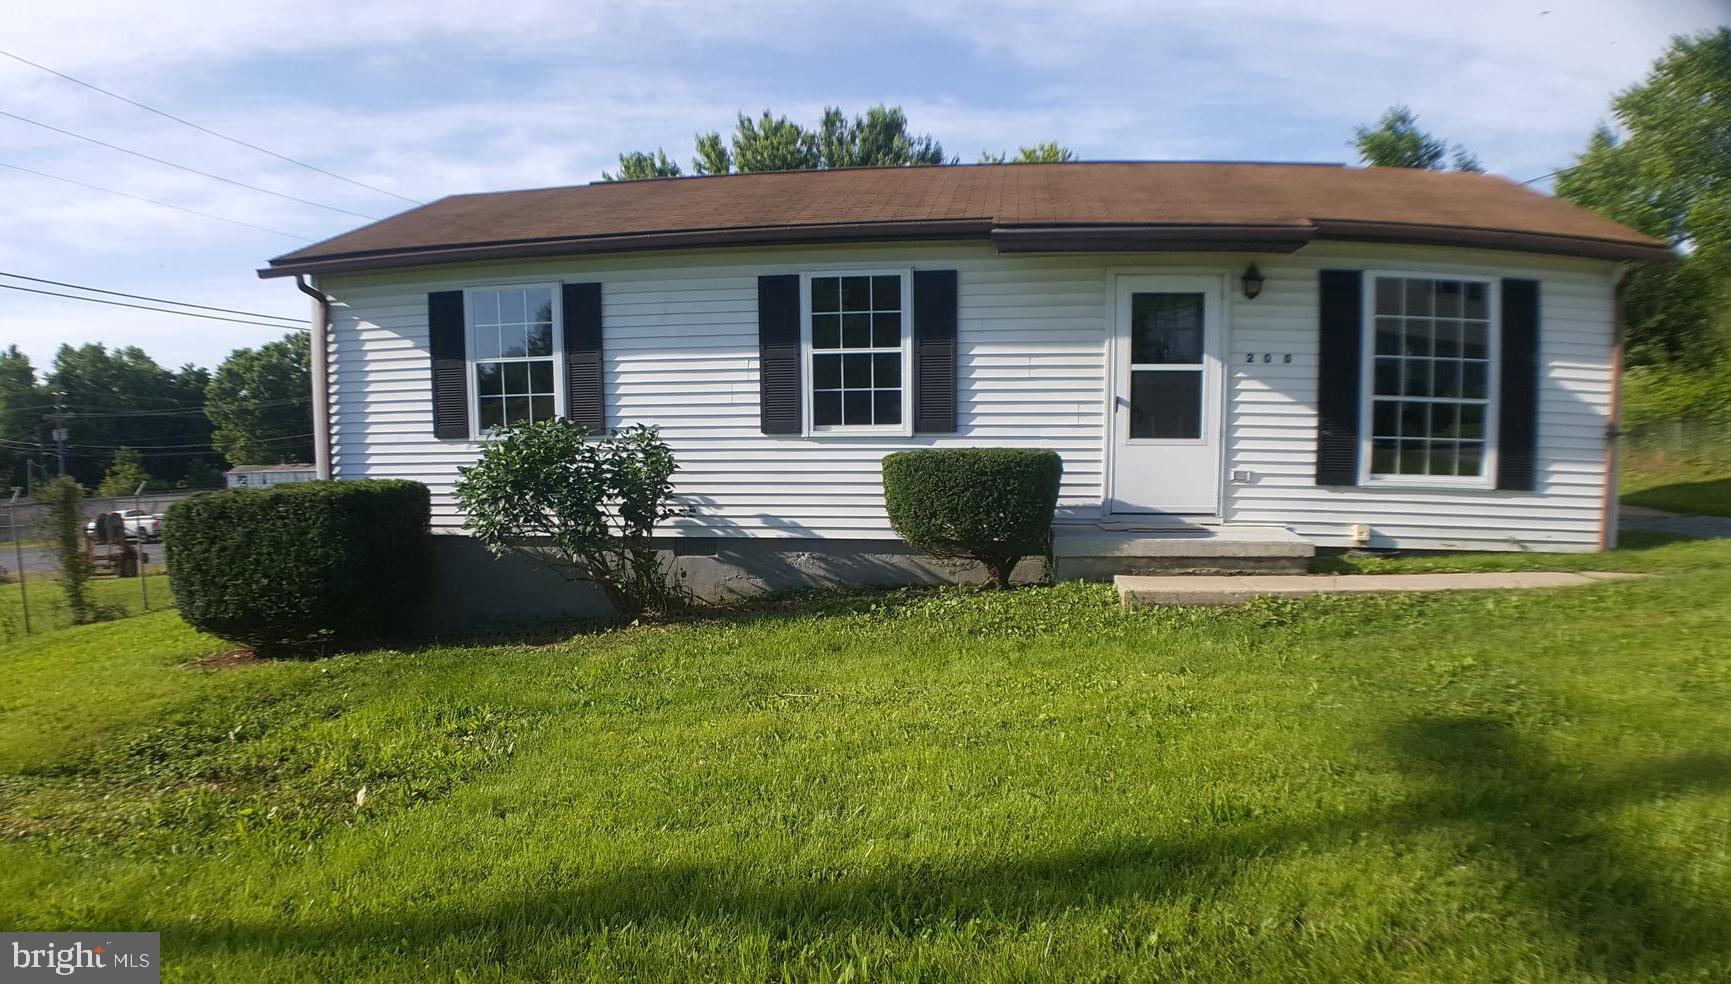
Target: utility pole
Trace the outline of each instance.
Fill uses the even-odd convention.
[[[65,452],[66,442],[69,437],[69,429],[65,426],[64,391],[56,391],[55,413],[50,417],[54,424],[52,435],[56,446],[58,476],[66,475],[65,460]]]

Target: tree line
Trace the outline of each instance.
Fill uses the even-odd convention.
[[[1672,244],[1679,260],[1634,270],[1624,285],[1626,360],[1631,367],[1714,380],[1726,413],[1731,410],[1731,331],[1731,27],[1688,37],[1676,37],[1643,80],[1614,96],[1611,106],[1614,123],[1597,127],[1573,163],[1554,172],[1556,195]],[[755,118],[740,112],[728,137],[716,129],[696,134],[689,172],[661,148],[619,154],[617,171],[602,173],[606,181],[843,167],[959,164],[933,135],[913,133],[902,108],[877,105],[852,118],[838,107],[826,107],[818,123],[809,127],[767,110]],[[1396,104],[1374,123],[1356,128],[1351,142],[1364,165],[1481,172],[1485,166],[1473,151],[1423,130],[1411,108]],[[1058,142],[1050,141],[1021,146],[1016,154],[982,152],[980,163],[1060,163],[1078,160],[1074,151]]]
[[[232,352],[214,372],[191,364],[167,369],[135,345],[111,348],[103,344],[61,345],[50,366],[41,372],[16,345],[0,350],[0,483],[34,489],[62,469],[53,431],[65,428],[64,473],[103,495],[129,494],[142,483],[152,490],[220,486],[223,469],[235,465],[311,461],[310,350],[306,333],[291,333],[280,340]]]
[[[1731,314],[1731,27],[1673,40],[1643,80],[1614,95],[1611,105],[1613,120],[1596,128],[1572,163],[1553,172],[1557,196],[1671,244],[1677,255],[1675,263],[1637,267],[1624,284],[1626,360],[1634,368],[1686,377],[1716,377],[1722,413],[1731,408]],[[1421,130],[1411,109],[1396,105],[1375,126],[1358,128],[1354,142],[1363,161],[1371,165],[1482,171],[1478,159],[1467,150]]]
[[[1731,27],[1673,40],[1643,80],[1613,96],[1613,122],[1597,127],[1573,162],[1554,173],[1556,195],[1672,244],[1678,261],[1635,269],[1624,284],[1626,357],[1631,368],[1632,412],[1649,402],[1675,415],[1731,418]],[[0,352],[0,475],[9,485],[26,485],[58,470],[52,433],[57,423],[69,430],[64,470],[88,487],[215,485],[224,466],[308,461],[312,456],[308,338],[293,333],[279,341],[234,351],[214,373],[191,365],[166,369],[137,347],[63,346],[43,374],[14,346]],[[695,135],[690,173],[700,175],[846,167],[959,164],[933,135],[912,132],[901,108],[878,105],[855,117],[828,106],[814,127],[765,111],[755,119],[741,112],[727,138],[715,129]],[[1365,165],[1474,172],[1485,169],[1472,151],[1423,130],[1410,107],[1396,105],[1372,125],[1356,128],[1351,142]],[[686,168],[659,149],[624,153],[606,181],[682,177]],[[982,163],[1067,162],[1078,159],[1070,147],[1046,141],[979,156]]]
[[[851,118],[838,107],[826,107],[816,126],[808,127],[765,109],[757,119],[739,112],[733,131],[726,140],[717,129],[695,135],[689,174],[699,176],[758,172],[842,168],[957,164],[960,158],[947,156],[941,142],[929,134],[912,134],[903,109],[879,105]],[[644,180],[686,176],[685,168],[661,149],[620,153],[617,172],[602,172],[604,181]],[[980,163],[1055,163],[1075,160],[1073,151],[1053,141],[1021,146],[1015,155],[982,151]]]

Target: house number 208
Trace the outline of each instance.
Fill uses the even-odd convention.
[[[1275,361],[1276,353],[1260,353],[1260,361],[1257,353],[1251,352],[1245,355],[1244,362],[1250,365],[1259,361],[1265,364],[1270,364]],[[1291,353],[1280,354],[1280,361],[1284,364],[1292,364],[1293,358]]]

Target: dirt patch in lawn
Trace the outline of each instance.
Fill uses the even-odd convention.
[[[239,648],[205,656],[187,665],[187,669],[205,672],[224,670],[256,665],[263,662],[251,648]]]

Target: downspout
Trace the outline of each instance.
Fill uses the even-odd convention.
[[[307,282],[303,274],[295,274],[295,282],[298,289],[313,299],[313,308],[310,341],[310,372],[312,387],[312,412],[316,476],[320,480],[333,479],[327,359],[328,331],[332,298]]]
[[[1611,359],[1611,389],[1604,458],[1605,480],[1601,512],[1601,528],[1598,548],[1602,551],[1616,548],[1618,542],[1620,513],[1619,504],[1621,417],[1621,392],[1624,349],[1624,287],[1629,270],[1627,266],[1621,266],[1615,276],[1614,287]]]

